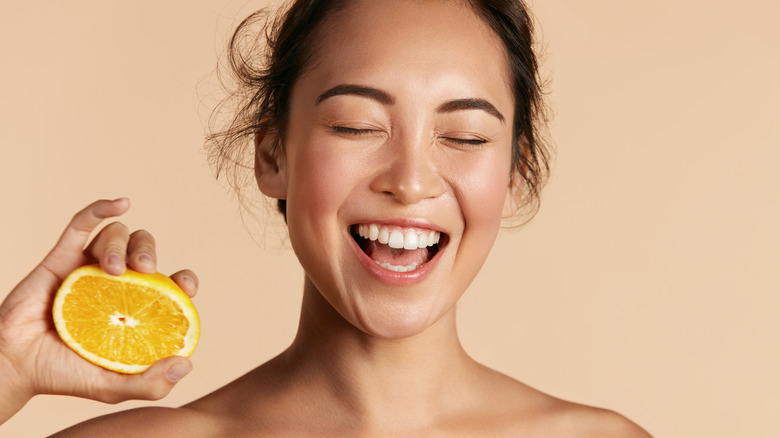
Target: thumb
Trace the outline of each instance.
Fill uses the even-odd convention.
[[[166,396],[180,379],[187,375],[192,369],[192,363],[188,358],[173,356],[159,360],[141,374],[133,375],[126,375],[116,374],[116,380],[110,384],[111,391],[103,401],[110,403],[118,403],[122,401],[133,399],[144,400],[158,400]]]

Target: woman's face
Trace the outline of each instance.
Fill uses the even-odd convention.
[[[310,282],[344,319],[367,333],[386,338],[401,338],[417,334],[454,312],[455,303],[478,272],[494,242],[510,194],[513,100],[507,78],[507,64],[502,42],[467,6],[451,1],[406,1],[382,2],[362,0],[327,18],[316,45],[313,63],[294,85],[283,166],[290,240]]]

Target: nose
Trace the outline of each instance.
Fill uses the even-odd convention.
[[[370,186],[373,191],[387,194],[403,204],[413,204],[429,198],[436,198],[444,193],[445,185],[437,166],[435,146],[431,144],[426,144],[422,141],[397,141],[397,142],[385,144],[385,152],[381,158],[384,164],[372,180]]]

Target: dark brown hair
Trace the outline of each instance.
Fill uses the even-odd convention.
[[[239,24],[230,41],[227,52],[227,66],[230,82],[225,85],[231,95],[215,110],[215,114],[232,113],[231,121],[214,129],[206,138],[210,161],[218,176],[225,174],[241,200],[240,189],[253,179],[254,157],[253,139],[255,135],[273,131],[277,140],[272,152],[282,154],[292,90],[297,80],[307,68],[316,50],[316,33],[329,14],[344,7],[348,0],[295,0],[276,19],[268,20],[265,10],[255,12]],[[513,122],[514,142],[511,168],[523,178],[515,183],[522,185],[525,218],[529,220],[538,209],[541,191],[549,172],[549,152],[540,133],[546,127],[543,94],[534,40],[533,21],[523,0],[462,0],[480,16],[500,38],[505,46],[515,105]],[[278,209],[286,217],[286,201],[278,199]]]

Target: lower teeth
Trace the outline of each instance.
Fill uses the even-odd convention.
[[[406,266],[402,266],[392,265],[388,263],[375,261],[379,266],[385,269],[397,272],[407,272],[415,270],[418,268],[418,265],[412,264]]]

